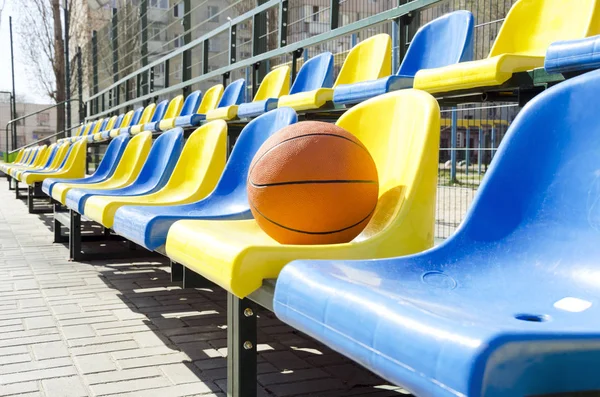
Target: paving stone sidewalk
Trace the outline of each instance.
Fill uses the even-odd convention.
[[[159,258],[115,261],[67,262],[67,246],[52,243],[51,215],[29,215],[24,201],[14,199],[14,194],[3,181],[0,185],[0,338],[0,396],[47,396],[52,397],[109,396],[157,396],[166,397],[189,396],[225,396],[226,384],[226,296],[222,291],[209,289],[183,290],[171,282],[167,262]],[[407,395],[405,391],[391,385],[349,360],[280,322],[272,313],[261,310],[259,320],[259,396],[362,396],[377,397]]]

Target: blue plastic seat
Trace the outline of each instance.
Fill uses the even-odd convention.
[[[191,93],[186,97],[180,112],[176,114],[174,118],[181,116],[185,116],[192,115],[196,113],[201,101],[202,96],[202,92],[198,90]],[[167,129],[161,129],[161,124],[171,124],[169,119],[160,118],[162,119],[148,123],[144,127],[145,130],[154,132],[161,131]]]
[[[147,194],[154,192],[163,187],[169,178],[178,159],[183,147],[183,130],[180,128],[176,128],[160,135],[154,142],[146,160],[138,176],[134,182],[128,186],[116,189],[108,190],[98,190],[81,188],[77,188],[69,190],[66,197],[66,206],[84,215],[85,202],[88,198],[94,195],[111,196],[133,196]]]
[[[102,123],[98,130],[95,130],[94,126],[91,127],[88,134],[85,138],[86,138],[88,143],[90,143],[94,141],[94,136],[96,133],[100,134],[104,134],[105,132],[110,133],[111,128],[109,128],[108,123],[110,119],[111,118],[105,118],[102,122]],[[123,113],[118,116],[113,125],[113,126],[117,126],[121,124],[125,114],[124,115]]]
[[[56,183],[67,182],[70,184],[84,184],[95,183],[103,181],[110,177],[113,173],[117,166],[130,138],[130,134],[122,134],[112,140],[108,146],[102,159],[94,173],[87,177],[79,179],[55,179],[53,178],[45,179],[42,185],[42,191],[50,197],[52,194],[52,188]]]
[[[164,116],[168,106],[169,102],[168,100],[164,100],[157,104],[151,119],[150,122],[153,123],[160,121]],[[123,128],[120,130],[120,134],[130,133],[131,134],[136,134],[140,132],[144,131],[144,125],[139,125],[139,119],[137,124],[132,123],[130,127]]]
[[[138,107],[134,112],[128,124],[127,125],[120,128],[120,133],[128,132],[129,128],[139,123],[144,107]],[[101,135],[102,139],[109,139],[110,137],[111,130],[104,130],[106,131],[102,131]],[[114,129],[119,128],[118,124],[115,123],[114,128]]]
[[[446,14],[426,24],[419,29],[411,42],[404,59],[396,75],[389,76],[375,80],[337,86],[334,91],[333,100],[334,104],[355,104],[375,96],[399,89],[413,88],[413,79],[417,72],[422,69],[438,68],[462,62],[471,61],[473,57],[474,23],[473,15],[468,11],[461,10]]]
[[[582,39],[556,42],[550,45],[546,54],[544,69],[549,73],[564,73],[586,71],[600,68],[600,35]]]
[[[541,395],[600,389],[600,378],[597,373],[600,356],[600,121],[600,101],[596,100],[600,87],[600,71],[594,71],[559,84],[538,96],[522,110],[509,129],[463,223],[454,235],[441,245],[423,253],[401,258],[360,261],[295,261],[286,266],[277,279],[273,309],[279,318],[418,396],[483,396],[506,397]]]
[[[255,154],[266,139],[282,128],[297,122],[296,112],[289,108],[281,108],[269,112],[250,121],[242,131],[232,151],[231,155],[222,175],[214,191],[204,199],[195,203],[177,206],[125,206],[116,211],[113,228],[115,232],[151,250],[155,250],[165,244],[168,231],[171,225],[178,220],[185,219],[220,219],[227,220],[252,218],[247,197],[246,182],[249,166]]]

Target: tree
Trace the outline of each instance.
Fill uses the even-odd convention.
[[[63,102],[66,97],[65,46],[61,14],[64,14],[61,5],[66,5],[70,12],[69,19],[78,18],[73,11],[73,0],[46,0],[16,0],[20,11],[17,29],[19,36],[19,42],[27,64],[29,73],[46,95],[56,103]],[[57,120],[56,131],[60,132],[65,130],[65,120],[64,105],[59,105],[57,109]],[[69,35],[72,39],[76,35],[71,26]]]

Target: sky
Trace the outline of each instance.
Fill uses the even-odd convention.
[[[35,77],[28,74],[22,53],[19,43],[22,39],[17,32],[18,16],[18,7],[15,6],[17,0],[7,0],[2,14],[0,24],[0,53],[3,59],[0,62],[0,91],[12,91],[10,51],[9,16],[13,16],[13,34],[15,57],[15,86],[17,97],[24,97],[27,102],[32,103],[48,104],[52,103],[51,99],[40,90],[35,82]],[[0,0],[1,5],[4,0]]]

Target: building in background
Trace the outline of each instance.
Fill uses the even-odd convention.
[[[56,132],[56,107],[37,114],[16,123],[17,135],[17,143],[16,147],[20,147],[33,141],[42,140]],[[4,132],[6,124],[11,120],[11,112],[9,103],[0,103],[0,127],[2,131],[0,142],[0,152],[4,153],[6,150],[6,144]],[[42,104],[16,103],[17,118],[27,114],[33,113],[52,105]],[[9,140],[9,149],[11,149],[11,144]]]

